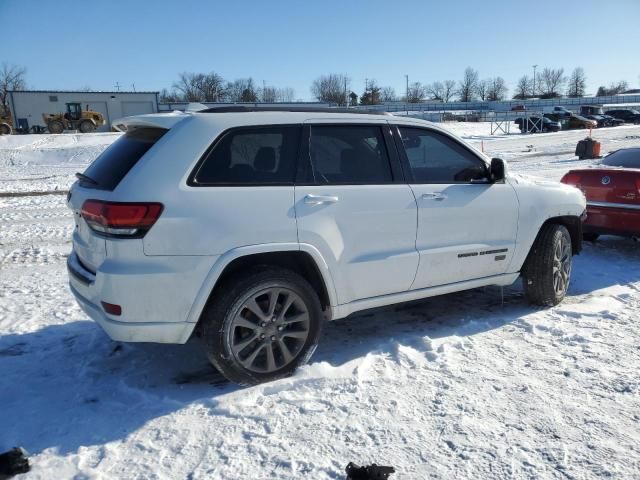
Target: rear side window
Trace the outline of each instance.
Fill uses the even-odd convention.
[[[197,186],[218,185],[293,185],[296,167],[296,161],[300,137],[301,126],[268,126],[232,129],[224,134],[205,155],[197,167],[189,184]]]
[[[433,131],[420,129],[400,127],[402,141],[414,183],[468,183],[487,179],[487,168],[485,163],[461,145],[444,135]]]
[[[80,181],[81,186],[105,190],[114,190],[130,170],[142,157],[168,130],[156,128],[141,128],[127,132],[106,149],[85,171]]]
[[[309,151],[311,163],[312,183],[317,184],[383,184],[392,183],[392,175],[389,158],[383,134],[379,126],[364,126],[343,125],[339,126],[312,126],[310,133]]]
[[[602,165],[631,168],[640,168],[640,148],[633,148],[631,149],[624,149],[616,151],[605,157],[602,163]]]

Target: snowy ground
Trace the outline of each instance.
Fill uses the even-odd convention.
[[[391,478],[640,478],[640,328],[640,244],[608,236],[576,256],[569,296],[559,307],[538,310],[524,304],[519,284],[502,292],[494,287],[384,309],[328,324],[312,363],[291,378],[248,389],[227,384],[207,363],[196,340],[182,346],[115,344],[79,310],[67,288],[65,262],[73,223],[62,196],[76,172],[117,137],[117,134],[0,137],[0,452],[19,444],[32,454],[33,471],[27,477],[47,479],[84,478],[287,478],[340,479],[348,461],[394,465],[398,472]],[[557,179],[570,168],[592,163],[576,161],[572,151],[584,131],[535,135],[489,136],[489,124],[446,124],[491,155],[508,159],[512,171]],[[640,127],[622,127],[593,132],[605,151],[640,144]],[[47,195],[15,196],[21,192],[51,192]]]

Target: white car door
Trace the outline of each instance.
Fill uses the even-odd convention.
[[[418,206],[418,231],[415,245],[421,258],[413,289],[442,285],[496,275],[505,273],[513,253],[517,234],[518,200],[514,190],[508,182],[490,183],[487,163],[477,154],[456,139],[439,131],[405,126],[399,126],[400,154],[403,159]]]
[[[344,304],[356,300],[408,290],[414,280],[418,263],[418,255],[415,249],[416,221],[416,202],[410,188],[404,180],[396,151],[391,139],[387,122],[382,121],[378,124],[352,124],[318,120],[309,122],[304,130],[308,138],[300,158],[301,167],[295,189],[295,205],[299,242],[312,245],[322,254],[331,272],[339,303]]]

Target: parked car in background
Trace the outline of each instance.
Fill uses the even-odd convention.
[[[546,117],[532,116],[528,117],[520,117],[515,119],[514,121],[518,126],[521,132],[535,133],[544,132],[557,132],[561,130],[561,124]]]
[[[597,128],[598,123],[594,120],[588,119],[582,116],[574,114],[571,114],[566,120],[566,129],[576,129]]]
[[[585,239],[594,241],[601,234],[609,234],[640,237],[640,147],[618,150],[606,156],[596,168],[577,169],[569,171],[562,179],[562,183],[575,186],[583,191],[587,200],[587,217],[583,227]]]
[[[606,114],[618,119],[622,120],[626,123],[640,124],[640,111],[633,109],[613,109],[611,110],[607,110]]]
[[[571,276],[572,256],[580,251],[585,198],[578,190],[555,182],[538,183],[509,176],[504,161],[488,157],[437,125],[421,120],[382,115],[347,113],[334,109],[257,108],[237,106],[180,114],[157,114],[129,117],[113,123],[126,133],[113,143],[77,178],[67,198],[76,226],[67,263],[71,290],[84,311],[116,341],[185,343],[195,331],[200,334],[209,360],[227,378],[241,384],[255,384],[289,375],[313,355],[325,320],[341,319],[357,311],[489,285],[506,286],[522,277],[526,299],[537,305],[557,305],[565,297]]]
[[[602,114],[604,115],[599,115],[603,117],[607,120],[607,126],[619,126],[625,124],[624,120],[618,119],[606,114]]]
[[[586,115],[582,115],[587,119],[596,121],[598,129],[599,128],[601,128],[609,126],[609,121],[604,116],[598,115],[593,115],[590,114]]]
[[[511,111],[520,112],[526,111],[526,106],[524,105],[516,105],[511,108]]]
[[[542,110],[544,114],[551,114],[556,115],[560,118],[569,118],[573,113],[564,106],[550,106],[546,107],[543,107]]]

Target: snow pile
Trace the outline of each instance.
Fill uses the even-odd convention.
[[[519,284],[507,289],[486,288],[378,310],[327,324],[319,347],[310,364],[290,378],[250,388],[232,386],[208,365],[197,338],[185,345],[121,344],[113,342],[79,310],[67,288],[65,264],[73,225],[62,195],[0,198],[0,452],[21,444],[32,454],[30,478],[236,478],[341,479],[347,462],[392,464],[398,472],[391,478],[635,478],[640,470],[640,329],[640,248],[630,240],[606,236],[575,258],[573,279],[567,300],[553,309],[535,309],[524,304]],[[490,155],[509,159],[511,171],[556,177],[579,162],[564,151],[581,136],[569,133],[504,138],[490,142]],[[40,188],[30,177],[56,175],[50,186],[68,187],[61,165],[86,164],[107,142],[106,136],[87,135],[82,146],[59,135],[47,145],[58,166],[44,154],[1,169],[0,190]],[[606,151],[636,142],[640,127],[597,131]],[[8,152],[20,152],[21,145],[1,149],[6,160]],[[24,145],[34,145],[34,137],[19,137]]]

